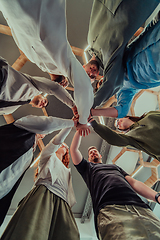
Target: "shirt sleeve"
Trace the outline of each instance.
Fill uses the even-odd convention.
[[[85,71],[82,66],[73,54],[72,52],[72,56],[70,58],[70,64],[71,64],[68,69],[67,74],[74,86],[74,97],[76,105],[78,110],[79,116],[79,122],[82,124],[86,124],[87,122],[87,120],[90,114],[90,109],[92,108],[94,96],[93,89],[90,79]]]
[[[117,146],[122,147],[128,146],[137,147],[137,145],[134,139],[131,137],[124,134],[117,133],[106,126],[98,123],[96,121],[92,121],[91,124],[93,128],[96,133],[110,144],[113,145]]]
[[[52,155],[56,152],[64,141],[66,137],[67,137],[71,130],[71,128],[65,128],[67,129],[62,129],[56,136],[51,139],[49,143],[45,146],[41,153],[40,162],[39,161],[39,165],[41,168],[43,164],[47,162],[47,160],[49,160]]]
[[[41,134],[48,134],[53,132],[54,131],[60,130],[66,128],[73,127],[74,125],[74,124],[73,120],[69,119],[63,119],[50,116],[49,117],[43,116],[39,116],[29,115],[25,117],[23,117],[21,118],[16,121],[15,121],[14,125],[20,128],[22,128],[31,132]]]
[[[121,167],[117,166],[120,172],[124,177],[130,175],[128,173],[124,171]]]
[[[88,162],[83,158],[82,160],[78,165],[74,165],[79,173],[83,176],[84,176],[86,171],[87,171]]]
[[[117,106],[114,107],[117,109],[118,113],[118,118],[122,118],[126,116],[128,113],[133,99],[135,95],[138,91],[137,89],[130,88],[126,88],[124,87],[117,93],[116,98],[117,96]]]
[[[61,85],[56,82],[55,82],[43,77],[30,77],[25,74],[23,74],[27,76],[30,81],[40,92],[50,94],[48,95],[53,95],[68,106],[68,107],[73,108],[75,105],[75,103],[72,97],[66,89],[61,86]]]

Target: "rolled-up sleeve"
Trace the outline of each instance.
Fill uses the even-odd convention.
[[[122,118],[126,116],[128,113],[133,99],[135,95],[139,90],[131,88],[127,88],[123,87],[117,94],[116,96],[117,98],[117,106],[114,107],[117,109],[118,113],[118,118]]]

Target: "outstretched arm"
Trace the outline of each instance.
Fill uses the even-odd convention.
[[[117,146],[124,147],[129,145],[137,148],[139,147],[135,140],[129,136],[125,135],[126,134],[117,133],[111,129],[106,126],[101,124],[97,122],[91,118],[90,121],[90,123],[96,133],[110,144],[113,145]]]
[[[79,132],[80,131],[77,131],[74,136],[70,147],[70,151],[72,160],[74,165],[78,165],[82,160],[83,158],[81,152],[80,153],[79,149],[81,142],[81,138],[82,138]]]
[[[47,160],[49,160],[50,156],[58,150],[60,146],[64,141],[66,137],[67,137],[70,132],[72,128],[70,127],[71,128],[66,128],[61,130],[57,135],[53,137],[50,141],[43,149],[41,153],[41,157],[40,159],[39,166],[42,167],[42,165],[46,163]]]
[[[140,195],[146,198],[156,202],[155,197],[155,195],[158,193],[146,185],[144,183],[137,180],[127,175],[125,178],[126,178],[126,179],[134,190]],[[160,195],[158,198],[158,202],[160,203]]]
[[[108,107],[108,108],[92,109],[91,108],[91,112],[92,116],[99,116],[112,117],[117,118],[118,116],[118,112],[116,108],[112,107]]]
[[[32,77],[28,75],[24,74],[31,82],[40,92],[50,94],[48,95],[53,95],[68,106],[68,107],[73,108],[75,105],[75,103],[72,97],[67,90],[60,85],[56,82],[55,82],[43,77]]]
[[[50,116],[49,117],[43,116],[39,116],[29,115],[25,117],[23,117],[21,118],[16,121],[15,121],[14,125],[20,128],[26,129],[27,130],[31,132],[42,134],[48,134],[53,132],[54,131],[60,130],[66,128],[75,126],[74,125],[74,121],[70,119],[63,119]]]

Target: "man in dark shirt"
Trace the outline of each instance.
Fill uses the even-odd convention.
[[[93,209],[95,216],[95,223],[98,239],[119,239],[123,240],[128,239],[128,240],[133,239],[137,240],[140,239],[147,239],[154,240],[160,239],[160,222],[145,203],[141,199],[137,194],[137,193],[150,200],[160,202],[160,194],[147,186],[143,183],[132,178],[122,169],[116,165],[108,164],[102,164],[101,156],[96,147],[90,147],[88,151],[88,162],[84,159],[79,150],[79,148],[81,141],[81,137],[79,131],[77,131],[73,139],[70,150],[73,163],[83,178],[90,191],[93,205]]]

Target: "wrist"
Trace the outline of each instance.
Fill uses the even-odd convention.
[[[88,119],[89,124],[90,123],[95,120],[91,117]]]
[[[160,192],[158,192],[155,196],[155,200],[159,205],[160,203]]]

